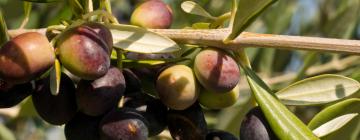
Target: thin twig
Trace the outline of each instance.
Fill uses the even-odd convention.
[[[166,36],[178,42],[184,43],[197,44],[212,46],[217,47],[221,47],[232,50],[238,50],[244,47],[252,47],[275,48],[279,49],[302,50],[334,52],[355,54],[360,54],[360,41],[354,40],[335,39],[315,37],[291,36],[282,35],[266,34],[260,34],[256,33],[244,32],[238,37],[232,41],[227,44],[223,43],[223,39],[230,33],[230,29],[216,29],[206,30],[184,29],[154,29],[150,30]]]
[[[327,52],[347,53],[360,55],[360,41],[355,40],[335,39],[315,37],[289,36],[285,35],[263,34],[256,33],[244,32],[238,37],[232,41],[227,44],[223,43],[223,39],[230,33],[230,30],[226,29],[194,30],[196,29],[148,29],[151,31],[161,34],[170,38],[180,43],[186,43],[204,45],[210,46],[219,47],[232,50],[238,50],[245,47],[252,47],[275,48],[280,49],[301,50],[305,50]],[[21,33],[32,31],[37,31],[41,33],[45,33],[45,29],[32,29],[28,30],[9,30],[11,36],[15,36]]]

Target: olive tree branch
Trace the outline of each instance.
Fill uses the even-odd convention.
[[[230,33],[230,29],[210,29],[206,30],[184,29],[149,29],[149,30],[160,34],[168,37],[179,43],[184,43],[204,45],[218,47],[233,50],[239,50],[246,47],[251,47],[274,48],[278,49],[301,50],[318,51],[325,52],[346,53],[360,55],[360,41],[354,40],[335,39],[327,38],[314,37],[292,36],[282,35],[253,33],[249,32],[244,32],[234,40],[226,44],[222,40]],[[26,32],[33,31],[39,32],[45,34],[45,29],[21,29],[19,30],[10,30],[9,32],[11,36],[15,36],[22,33]]]

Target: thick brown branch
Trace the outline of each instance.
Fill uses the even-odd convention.
[[[230,30],[226,29],[197,30],[191,29],[149,29],[152,31],[161,34],[170,38],[178,42],[183,43],[197,44],[211,46],[220,47],[233,50],[237,50],[244,47],[252,47],[275,48],[279,49],[302,50],[318,51],[327,52],[347,53],[360,55],[360,41],[354,40],[335,39],[315,37],[289,36],[284,35],[264,34],[253,33],[247,32],[243,32],[241,35],[231,42],[227,43],[228,44],[223,43],[223,39],[229,34]],[[9,31],[11,36],[15,36],[21,33],[32,31],[36,31],[44,34],[46,29],[29,29],[27,30],[13,30]]]

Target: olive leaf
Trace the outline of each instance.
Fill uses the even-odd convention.
[[[24,1],[38,3],[48,3],[52,2],[65,1],[63,0],[21,0]]]
[[[196,3],[192,1],[186,1],[181,4],[182,11],[183,10],[185,12],[190,14],[202,16],[210,19],[216,19],[216,17],[215,17],[210,14],[204,9],[199,5]]]
[[[126,25],[106,25],[110,30],[112,34],[114,42],[114,47],[117,48],[127,51],[141,53],[168,53],[175,52],[180,50],[180,47],[172,40],[164,36],[158,34],[136,26]]]
[[[136,60],[124,59],[122,60],[123,66],[123,67],[128,68],[136,68],[151,67],[164,64],[169,63],[174,63],[183,61],[188,60],[190,59],[184,58],[174,58],[176,59],[171,59],[155,60]]]
[[[309,128],[313,130],[317,128],[335,118],[348,114],[356,113],[360,113],[360,99],[358,98],[352,98],[337,103],[327,107],[317,114],[315,116],[310,122],[308,125]],[[349,121],[349,122],[339,129],[323,137],[322,138],[322,139],[327,140],[337,140],[341,139],[352,140],[358,140],[359,138],[360,131],[359,127],[360,123],[360,117],[358,116]]]
[[[224,41],[224,42],[228,42],[236,38],[248,25],[254,21],[257,16],[269,6],[278,0],[239,0],[239,2],[233,1],[233,5],[237,5],[236,9],[233,8],[232,12],[237,11],[234,13],[236,14],[232,13],[234,15],[233,16],[231,24],[232,30],[230,34]]]
[[[360,84],[358,81],[339,75],[327,74],[318,76],[312,77],[295,83],[277,92],[276,95],[281,101],[283,103],[287,105],[314,105],[327,103],[339,100],[349,96],[353,94],[360,89]]]
[[[0,49],[1,47],[4,43],[5,43],[10,40],[10,38],[8,32],[7,26],[1,10],[0,11]]]
[[[339,129],[345,125],[357,116],[358,116],[358,113],[350,113],[352,114],[348,114],[337,117],[313,130],[313,132],[316,136],[321,137],[323,137],[333,132],[334,132]]]
[[[265,116],[270,125],[271,128],[275,133],[279,139],[304,140],[315,140],[320,139],[314,135],[310,129],[298,118],[290,111],[279,101],[273,95],[266,84],[260,79],[259,79],[255,72],[252,71],[250,63],[248,58],[244,50],[239,51],[235,53],[236,58],[239,63],[244,70],[249,85],[255,99]]]
[[[352,35],[355,30],[356,32],[357,21],[358,23],[358,18],[360,10],[360,1],[358,0],[345,0],[341,1],[333,0],[328,0],[322,4],[323,8],[323,13],[326,18],[322,27],[322,31],[326,37],[341,38],[351,38]],[[329,7],[337,7],[335,8],[327,8]]]
[[[61,68],[60,63],[58,59],[56,59],[53,67],[51,71],[50,72],[50,90],[52,95],[58,95],[60,86],[61,72]]]
[[[32,9],[32,3],[30,2],[25,1],[23,2],[24,12],[24,18],[19,28],[21,29],[25,27],[29,20]]]
[[[16,140],[15,135],[10,131],[12,130],[9,130],[3,123],[1,124],[0,125],[0,139],[3,140]]]
[[[251,77],[247,76],[248,82],[257,102],[264,113],[266,118],[268,121],[272,129],[275,133],[280,139],[303,140],[314,140],[318,139],[306,125],[298,118],[293,114],[282,104],[276,99],[268,92],[258,84]]]

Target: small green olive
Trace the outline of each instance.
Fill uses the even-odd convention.
[[[212,92],[205,89],[202,89],[199,96],[199,100],[200,104],[207,108],[212,109],[220,109],[232,106],[234,104],[235,104],[239,96],[239,94],[240,88],[239,90],[239,85],[238,85],[230,91],[225,93],[222,93]]]
[[[177,110],[183,110],[189,107],[196,102],[199,93],[198,92],[198,88],[195,77],[192,70],[188,66],[182,65],[175,65],[166,69],[162,72],[160,74],[157,80],[156,85],[157,90],[161,101],[167,106],[172,109]]]

